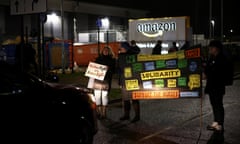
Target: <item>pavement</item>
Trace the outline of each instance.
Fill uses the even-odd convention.
[[[240,93],[240,82],[239,78],[240,74],[238,74],[233,85],[226,88],[226,95],[224,96],[225,118],[225,130],[223,134],[214,133],[214,132],[206,130],[206,126],[211,123],[213,118],[211,106],[209,102],[208,95],[204,95],[202,98],[192,99],[164,100],[143,100],[140,102],[141,106],[141,121],[135,124],[132,124],[128,122],[119,122],[119,117],[122,113],[122,106],[120,101],[109,104],[108,117],[109,117],[108,121],[99,121],[99,131],[95,138],[94,144],[239,144],[240,142]],[[202,84],[206,84],[204,80]],[[131,115],[133,115],[132,111]]]
[[[194,142],[190,139],[199,136],[199,138],[196,142],[204,144],[204,143],[211,144],[239,144],[240,142],[240,103],[239,105],[240,97],[240,80],[236,80],[233,86],[228,86],[226,89],[226,94],[224,97],[225,119],[225,130],[223,134],[220,134],[216,133],[206,130],[206,126],[212,122],[213,116],[208,97],[208,95],[205,95],[201,100],[201,108],[199,114],[199,116],[194,117],[188,121],[185,121],[183,124],[176,127],[167,131],[166,134],[165,138],[173,141],[179,144],[183,143],[186,144]],[[183,132],[184,133],[179,133],[179,131]]]
[[[122,107],[121,98],[114,99],[109,102],[108,115],[109,118],[105,121],[98,121],[99,125],[99,130],[94,139],[94,144],[240,144],[240,76],[240,72],[235,72],[235,80],[233,85],[226,88],[226,95],[224,96],[225,118],[225,130],[223,134],[214,133],[214,132],[206,130],[206,126],[212,122],[213,118],[212,109],[207,95],[202,96],[202,98],[169,100],[140,100],[141,110],[141,120],[133,125],[127,121],[121,122],[118,120],[122,113]],[[112,88],[119,88],[118,81],[118,77],[114,75],[112,83]],[[203,88],[205,85],[205,81],[203,81]],[[130,113],[133,117],[133,112]]]

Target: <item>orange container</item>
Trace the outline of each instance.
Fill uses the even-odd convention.
[[[74,62],[76,62],[78,66],[86,66],[88,65],[90,61],[94,61],[97,58],[98,54],[98,44],[96,43],[93,44],[77,45],[73,46],[74,53],[73,54],[74,59],[73,57]],[[111,47],[115,55],[116,58],[118,54],[119,45],[120,47],[120,42],[111,42],[110,44],[109,42],[109,47]],[[99,44],[100,52],[106,45],[106,43],[101,43]],[[73,52],[70,52],[70,56],[72,53]]]

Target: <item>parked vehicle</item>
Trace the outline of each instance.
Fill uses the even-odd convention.
[[[91,90],[84,87],[69,85],[64,85],[45,81],[34,75],[17,71],[13,66],[1,61],[0,62],[0,114],[1,118],[0,127],[0,143],[51,143],[82,144],[92,144],[94,136],[97,132],[96,105]]]

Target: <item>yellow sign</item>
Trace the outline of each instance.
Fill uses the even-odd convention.
[[[141,62],[141,61],[145,62],[146,61],[150,61],[163,60],[172,59],[176,59],[177,57],[177,53],[169,53],[171,54],[163,55],[147,55],[141,54],[137,55],[137,61]]]
[[[190,89],[191,90],[195,88],[200,88],[201,84],[201,82],[200,75],[198,74],[193,74],[189,76],[189,80],[188,85]]]
[[[132,71],[131,67],[128,67],[124,68],[124,77],[127,78],[131,78],[132,76]]]
[[[169,89],[170,88],[176,88],[177,86],[177,80],[175,79],[168,79],[167,84]]]
[[[138,79],[134,79],[132,80],[127,80],[125,81],[126,89],[127,90],[138,90],[139,88],[139,86]]]
[[[181,71],[178,69],[172,69],[170,70],[153,71],[140,73],[142,81],[143,80],[157,79],[166,78],[171,78],[180,77],[181,75]]]
[[[157,91],[133,91],[132,94],[132,99],[162,99],[167,98],[165,99],[174,98],[179,98],[179,90],[161,90]]]

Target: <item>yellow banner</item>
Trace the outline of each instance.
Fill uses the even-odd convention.
[[[137,61],[140,61],[138,62],[143,61],[152,61],[161,60],[172,59],[176,59],[177,58],[177,54],[175,53],[170,53],[172,54],[160,55],[143,55],[141,54],[137,55]]]
[[[171,78],[180,77],[181,75],[181,71],[178,69],[172,69],[170,70],[153,71],[140,73],[141,76],[141,80],[145,80],[156,79],[167,78]]]
[[[185,57],[185,55],[184,50],[181,50],[176,52],[178,59],[184,59]]]
[[[147,55],[141,54],[137,55],[137,61],[141,62],[142,61],[152,61],[161,60],[176,59],[181,59],[185,58],[184,50],[182,50],[168,54],[162,55]]]

